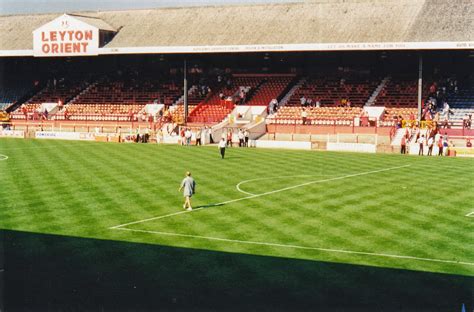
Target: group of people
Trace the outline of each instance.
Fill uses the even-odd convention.
[[[308,99],[304,94],[301,98],[300,96],[300,103],[302,107],[310,107],[312,106],[317,107],[321,107],[321,98],[319,97],[315,98],[315,100],[312,99],[308,97]]]
[[[416,126],[412,128],[407,127],[403,136],[401,140],[401,154],[405,154],[409,153],[409,147],[415,144],[418,146],[418,155],[423,156],[427,147],[427,156],[432,156],[434,146],[437,146],[438,150],[438,156],[447,156],[448,154],[449,148],[454,146],[452,142],[449,142],[449,138],[446,132],[443,136],[439,131],[439,129],[435,127],[427,129],[425,133],[419,128]]]
[[[268,109],[269,114],[273,114],[277,112],[279,107],[278,99],[274,98],[269,102]]]
[[[250,134],[248,130],[238,129],[237,133],[237,137],[239,141],[239,147],[248,147],[249,145],[249,136]],[[221,141],[225,139],[226,145],[226,147],[233,147],[233,136],[234,132],[233,132],[232,128],[228,129],[222,133]]]

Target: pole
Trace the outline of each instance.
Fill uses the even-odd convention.
[[[422,99],[422,85],[423,65],[423,58],[421,52],[420,52],[419,56],[419,60],[418,79],[418,120],[421,120],[422,109],[421,105]]]
[[[184,61],[184,79],[183,83],[184,101],[184,124],[187,125],[188,115],[188,104],[187,79],[187,62],[185,58]]]

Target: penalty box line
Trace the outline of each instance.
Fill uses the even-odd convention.
[[[117,229],[132,225],[146,222],[170,217],[187,213],[195,212],[204,209],[220,206],[231,203],[249,199],[256,198],[277,193],[298,188],[309,185],[314,184],[333,181],[372,174],[403,168],[411,166],[412,165],[402,165],[404,166],[399,166],[376,170],[347,175],[338,177],[325,179],[321,180],[312,181],[276,190],[266,192],[259,194],[254,194],[244,197],[213,204],[206,205],[192,210],[193,211],[181,211],[173,213],[140,220],[118,225],[108,228],[111,229]]]
[[[115,228],[118,230],[155,234],[167,236],[201,239],[233,243],[274,247],[316,251],[332,253],[337,253],[354,255],[378,257],[420,261],[453,264],[474,266],[474,263],[469,262],[441,259],[428,258],[400,255],[381,253],[377,253],[358,251],[339,249],[335,249],[316,247],[304,246],[288,244],[274,243],[263,242],[255,241],[239,240],[222,238],[205,236],[185,234],[165,232],[133,229],[121,227],[123,228]]]

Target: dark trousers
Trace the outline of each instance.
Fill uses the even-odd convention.
[[[406,154],[406,145],[401,145],[401,154]]]
[[[196,145],[201,145],[201,140],[202,139],[198,138],[196,140]]]
[[[220,148],[220,150],[221,158],[224,159],[225,153],[225,148]]]
[[[433,147],[434,146],[430,145],[428,150],[428,154],[426,155],[431,156],[432,155],[432,151]]]
[[[418,145],[420,146],[419,153],[419,155],[423,155],[423,144]]]
[[[249,137],[245,137],[245,147],[249,147],[248,146]]]
[[[443,156],[443,146],[441,146],[440,148],[439,146],[439,151],[438,156]]]

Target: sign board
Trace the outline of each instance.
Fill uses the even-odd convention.
[[[33,55],[39,57],[73,56],[94,55],[98,55],[99,47],[99,29],[69,15],[65,14],[40,27],[33,31]]]
[[[36,131],[35,134],[35,138],[40,139],[50,139],[71,140],[82,140],[91,141],[95,140],[95,136],[93,133],[81,132],[60,132],[40,131]]]
[[[330,151],[337,151],[354,152],[375,153],[376,153],[376,146],[375,144],[355,143],[338,143],[328,142],[327,145],[327,150]]]
[[[260,148],[271,148],[292,149],[298,149],[311,150],[311,142],[297,141],[284,141],[262,140],[256,140],[255,143],[255,147]]]
[[[25,135],[24,131],[14,130],[1,130],[0,128],[0,137],[7,137],[20,138],[24,138],[25,136]]]

